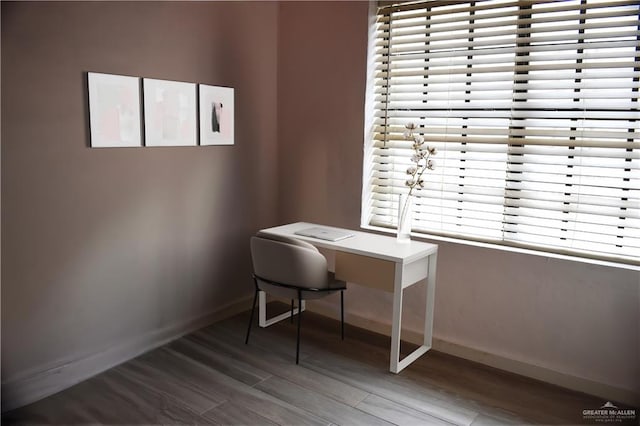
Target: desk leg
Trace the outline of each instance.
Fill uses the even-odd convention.
[[[267,319],[266,314],[266,293],[263,291],[259,291],[259,325],[261,328],[265,328],[273,324],[288,318],[292,317],[291,310],[271,318]],[[293,315],[299,314],[299,311],[305,311],[306,306],[304,301],[302,299],[301,306],[297,307],[293,310]]]
[[[403,291],[402,280],[403,266],[397,263],[395,268],[394,291],[390,361],[390,371],[397,374],[430,349],[432,341],[433,320],[435,285],[437,254],[435,253],[429,256],[428,263],[427,287],[425,305],[425,316],[423,344],[405,357],[404,359],[400,360],[400,351],[401,329],[402,311]]]
[[[402,308],[403,291],[402,286],[402,271],[403,265],[399,263],[395,263],[394,289],[392,323],[392,326],[390,360],[390,371],[393,373],[397,373],[401,370],[399,365],[401,332]]]
[[[424,333],[424,343],[422,343],[430,349],[432,345],[433,325],[435,295],[436,277],[437,252],[429,256],[427,283],[426,296],[426,302]]]
[[[259,326],[263,328],[267,326],[266,323],[266,293],[263,291],[259,291]]]

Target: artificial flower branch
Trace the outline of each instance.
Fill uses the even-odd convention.
[[[405,173],[411,177],[405,181],[405,185],[410,188],[404,204],[401,209],[398,227],[399,231],[401,228],[401,224],[405,222],[407,216],[409,201],[413,193],[414,189],[421,190],[424,186],[424,180],[422,177],[426,170],[433,170],[435,167],[435,162],[429,158],[437,154],[437,148],[425,145],[425,140],[423,136],[414,134],[417,127],[414,123],[409,123],[405,125],[406,130],[404,134],[405,139],[414,141],[412,146],[414,153],[411,158],[411,162],[416,163],[408,168]]]
[[[413,144],[412,147],[415,152],[411,159],[415,166],[411,166],[407,169],[406,173],[411,176],[405,183],[410,189],[409,192],[410,197],[415,189],[421,190],[424,186],[424,182],[422,176],[426,170],[433,170],[435,167],[435,162],[429,158],[437,154],[437,148],[429,146],[424,146],[425,140],[423,136],[414,134],[417,127],[414,123],[409,123],[405,125],[406,130],[404,134],[405,139],[413,140]]]

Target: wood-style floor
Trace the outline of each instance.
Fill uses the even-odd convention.
[[[542,424],[583,424],[582,410],[598,408],[604,403],[601,399],[521,377],[440,353],[432,350],[397,376],[388,372],[388,337],[347,326],[345,341],[340,340],[339,323],[306,311],[302,318],[301,365],[295,365],[295,326],[286,321],[265,329],[254,326],[249,345],[243,343],[249,313],[244,313],[195,332],[43,400],[5,414],[2,419],[2,424],[208,424],[241,425],[451,425]]]

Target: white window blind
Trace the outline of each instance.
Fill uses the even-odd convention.
[[[406,170],[410,164],[412,142],[403,139],[404,124],[415,123],[429,145],[437,147],[436,170],[425,173],[425,188],[414,193],[413,231],[418,232],[640,264],[640,116],[638,101],[640,82],[640,26],[638,1],[613,0],[535,1],[487,1],[469,2],[430,1],[379,7],[376,24],[373,75],[372,128],[367,130],[363,200],[363,224],[394,228],[397,221],[397,199],[399,193],[408,192]]]

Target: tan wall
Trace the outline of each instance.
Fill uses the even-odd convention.
[[[558,372],[640,393],[640,273],[633,271],[451,243],[440,243],[434,329],[435,337],[467,347]],[[305,221],[357,228],[360,222],[364,113],[363,109],[366,71],[367,2],[306,3],[282,3],[280,8],[279,59],[279,80],[280,218],[282,222]],[[345,296],[347,315],[388,322],[391,315],[391,294],[366,290],[352,284]],[[423,315],[420,308],[425,289],[416,288],[405,299],[405,323],[408,329],[417,331]],[[324,309],[336,309],[334,303]]]
[[[87,357],[173,326],[179,326],[247,296],[252,292],[248,238],[255,230],[276,223],[277,161],[277,4],[269,2],[80,2],[2,3],[2,383]],[[155,148],[89,149],[86,71],[111,73],[235,87],[236,146]]]
[[[301,220],[356,228],[360,222],[360,196],[362,177],[362,151],[367,44],[367,2],[282,2],[280,6],[279,47],[278,65],[279,159],[283,165],[279,170],[279,220],[284,223]]]

